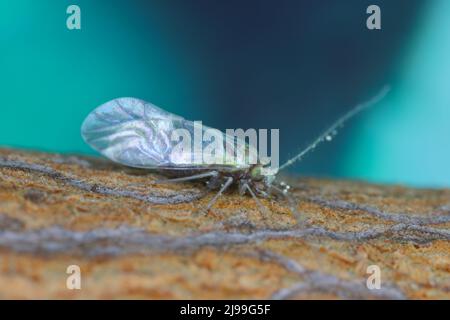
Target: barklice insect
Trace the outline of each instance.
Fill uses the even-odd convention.
[[[81,130],[83,139],[93,148],[109,159],[125,166],[155,170],[164,175],[173,177],[162,182],[178,182],[202,179],[207,181],[208,190],[219,190],[209,202],[206,209],[210,209],[220,196],[232,185],[237,185],[240,195],[250,194],[265,214],[265,208],[257,197],[267,198],[275,194],[283,196],[289,200],[293,214],[298,215],[295,208],[288,194],[289,186],[283,182],[279,182],[275,179],[279,171],[288,167],[301,159],[319,144],[325,141],[330,141],[340,127],[348,120],[363,110],[379,102],[390,91],[387,85],[373,98],[356,106],[341,117],[304,149],[274,171],[266,170],[266,165],[259,159],[253,164],[236,160],[225,162],[221,161],[206,164],[200,161],[192,161],[194,157],[192,149],[177,149],[178,141],[170,138],[173,132],[180,129],[194,135],[195,126],[193,122],[164,110],[152,104],[136,98],[118,98],[105,103],[91,112],[83,122]],[[247,151],[253,147],[242,141],[236,141],[236,137],[231,138],[222,132],[224,144],[231,141],[245,144]],[[235,148],[224,148],[234,153]],[[203,130],[211,129],[203,125]]]

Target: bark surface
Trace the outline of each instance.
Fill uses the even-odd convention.
[[[305,298],[346,299],[450,299],[450,189],[413,189],[400,186],[375,185],[362,182],[285,177],[303,223],[299,225],[284,199],[260,200],[271,211],[266,220],[251,197],[240,197],[234,189],[222,196],[211,210],[204,212],[207,202],[215,194],[207,192],[203,182],[168,184],[155,183],[161,176],[155,173],[118,166],[104,159],[0,149],[0,298],[75,298],[216,299],[301,299]],[[81,290],[69,290],[66,285],[69,265],[78,265],[81,270]],[[381,288],[370,290],[367,286],[367,267],[377,265],[381,273]]]

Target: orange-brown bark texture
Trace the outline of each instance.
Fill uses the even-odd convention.
[[[204,210],[215,191],[208,191],[203,181],[167,184],[156,181],[165,178],[157,172],[127,168],[99,158],[23,151],[2,148],[0,152],[0,299],[119,299],[123,298],[154,299],[450,299],[450,189],[414,189],[401,186],[376,185],[362,182],[290,177],[282,178],[291,185],[289,202],[284,196],[260,200],[267,209],[265,213],[250,196],[240,196],[236,190],[231,190],[222,196],[210,210]],[[81,273],[81,289],[71,289],[67,285],[69,265],[78,265]],[[375,271],[379,267],[380,289],[373,288]]]

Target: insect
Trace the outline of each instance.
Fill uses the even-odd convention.
[[[329,140],[345,122],[363,110],[375,104],[383,98],[389,90],[388,86],[384,88],[377,95],[370,100],[356,106],[340,118],[303,150],[279,167],[279,169],[269,174],[263,173],[265,165],[259,161],[253,165],[237,161],[205,164],[201,162],[192,162],[192,150],[176,150],[176,141],[171,140],[171,133],[178,128],[194,134],[194,122],[185,119],[162,109],[152,104],[136,98],[120,98],[109,101],[92,111],[83,122],[81,130],[82,136],[89,145],[111,160],[126,166],[156,170],[161,173],[173,177],[166,182],[178,182],[202,179],[206,180],[209,189],[218,191],[206,206],[209,210],[220,196],[232,185],[237,185],[239,194],[250,194],[260,207],[264,208],[257,197],[266,198],[278,193],[290,200],[288,196],[289,185],[276,180],[277,173],[300,160],[320,143]],[[225,133],[221,133],[224,137],[223,141],[228,141]],[[202,130],[211,129],[204,126]],[[247,149],[252,147],[246,145]]]

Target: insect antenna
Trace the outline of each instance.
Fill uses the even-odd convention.
[[[390,86],[385,86],[378,94],[371,99],[367,101],[356,106],[341,117],[331,126],[325,131],[314,141],[304,149],[298,154],[284,163],[284,164],[279,167],[279,171],[289,166],[302,159],[306,154],[315,149],[317,145],[325,141],[329,141],[337,132],[338,128],[344,125],[345,122],[356,115],[360,112],[368,108],[382,100],[390,90]]]

